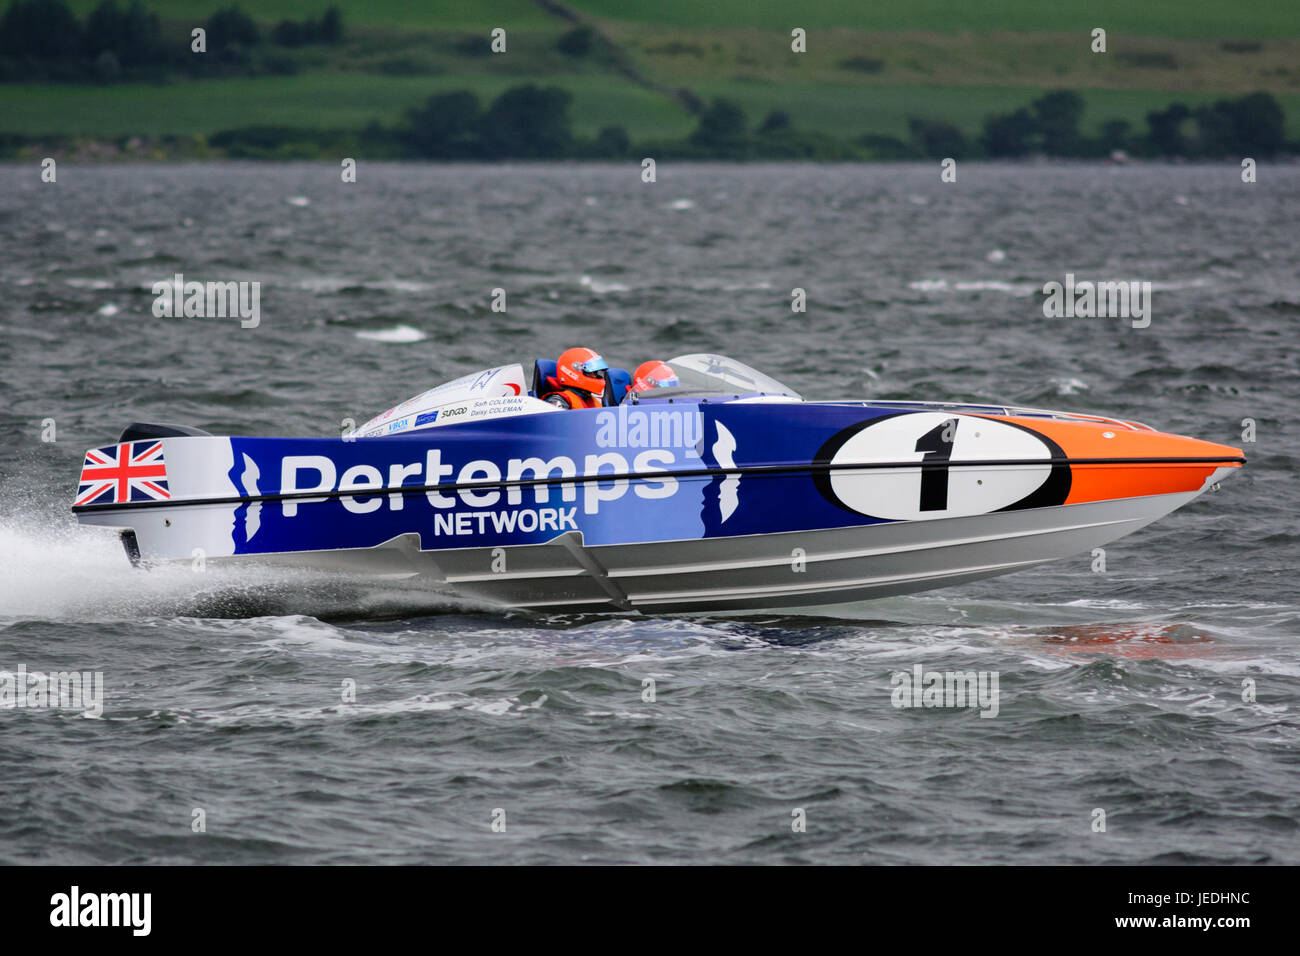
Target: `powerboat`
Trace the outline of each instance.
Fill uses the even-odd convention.
[[[537,361],[529,382],[520,363],[477,372],[418,395],[340,437],[293,438],[218,436],[178,424],[132,423],[114,444],[87,450],[73,511],[82,524],[116,528],[133,563],[210,561],[262,563],[411,579],[416,585],[507,607],[564,610],[678,612],[831,604],[910,593],[980,579],[1083,553],[1129,534],[1195,499],[1245,463],[1241,450],[1102,416],[990,405],[868,400],[811,401],[757,370],[720,354],[687,354],[668,360],[680,380],[677,386],[634,393],[626,370],[610,369],[602,408],[563,410],[539,399],[554,380],[555,362]]]

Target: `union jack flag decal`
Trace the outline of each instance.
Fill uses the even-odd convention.
[[[161,441],[137,441],[86,452],[76,504],[81,505],[96,503],[121,503],[150,500],[167,500],[170,496]]]

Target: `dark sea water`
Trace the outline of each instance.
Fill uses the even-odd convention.
[[[1258,184],[1241,184],[1237,166],[961,166],[957,184],[941,184],[937,166],[660,166],[658,183],[642,184],[638,165],[444,167],[363,164],[353,185],[331,164],[59,167],[57,184],[41,184],[35,165],[0,167],[0,667],[103,672],[103,714],[0,708],[0,863],[467,863],[471,862],[976,863],[1300,863],[1300,504],[1297,500],[1300,392],[1300,167],[1261,166]],[[69,511],[83,449],[113,441],[127,420],[170,420],[235,434],[332,435],[415,393],[461,373],[588,343],[619,365],[690,351],[725,351],[815,396],[1003,401],[1114,415],[1244,448],[1250,463],[1219,490],[1107,549],[1107,572],[1094,574],[1089,556],[946,591],[815,611],[667,617],[555,616],[486,611],[397,586],[286,572],[132,570],[111,534],[77,528]],[[1153,324],[1141,331],[1118,319],[1044,319],[1038,289],[1065,276],[1154,282]],[[154,319],[149,286],[180,271],[189,279],[262,281],[262,325],[251,330],[230,319]],[[894,709],[890,676],[915,667],[998,672],[1001,711]],[[808,314],[791,314],[794,287],[807,290]],[[496,287],[507,290],[507,313],[489,309]],[[1245,418],[1256,421],[1258,442],[1242,444]],[[806,812],[807,832],[791,832],[795,809]]]

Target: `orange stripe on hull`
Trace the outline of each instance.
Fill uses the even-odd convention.
[[[1151,431],[1133,431],[1114,424],[1015,417],[1003,419],[1021,425],[1057,443],[1068,459],[1223,458],[1244,458],[1241,449],[1187,437]],[[1071,488],[1065,503],[1070,504],[1112,499],[1199,491],[1218,467],[1240,467],[1234,463],[1133,463],[1071,464]]]
[[[1099,464],[1095,465],[1071,465],[1072,483],[1066,504],[1123,498],[1199,491],[1218,466],[1185,464],[1111,465]]]

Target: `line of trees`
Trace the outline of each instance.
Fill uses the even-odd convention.
[[[630,140],[622,127],[607,127],[591,139],[574,134],[569,113],[571,95],[563,89],[526,84],[509,88],[484,107],[475,93],[463,90],[430,96],[423,105],[410,109],[396,126],[386,128],[375,121],[360,131],[321,130],[282,126],[260,126],[221,131],[207,138],[208,146],[236,158],[292,159],[361,151],[374,158],[421,158],[445,160],[624,158],[630,154]]]
[[[465,89],[432,96],[419,107],[408,110],[396,135],[397,143],[419,157],[448,160],[507,159],[622,158],[631,155],[632,144],[624,127],[605,126],[590,140],[574,134],[569,114],[571,95],[562,89],[529,84],[505,90],[485,110],[474,93]],[[843,159],[861,158],[860,150],[829,135],[795,129],[788,113],[773,110],[756,131],[750,131],[744,110],[723,98],[705,106],[696,128],[686,140],[637,144],[642,155],[693,158],[788,158]]]
[[[1012,112],[986,115],[979,135],[970,138],[950,123],[910,116],[908,139],[871,136],[859,141],[881,158],[1017,158],[1035,155],[1066,158],[1103,158],[1119,153],[1146,158],[1218,158],[1250,156],[1267,157],[1300,151],[1300,143],[1285,142],[1285,111],[1272,95],[1262,92],[1190,108],[1181,102],[1146,114],[1146,130],[1133,130],[1129,121],[1114,119],[1101,123],[1095,136],[1086,134],[1079,127],[1085,109],[1083,99],[1072,90],[1053,91]]]
[[[243,73],[296,71],[295,62],[267,47],[295,48],[310,44],[335,44],[344,38],[343,16],[335,6],[328,9],[318,18],[280,21],[264,39],[256,23],[235,5],[215,11],[204,24],[208,56],[193,55],[189,30],[166,36],[158,15],[138,0],[119,6],[117,0],[103,0],[80,21],[63,0],[12,0],[0,19],[0,82],[111,82],[123,80],[157,80],[171,73],[198,74],[236,70]]]
[[[1079,126],[1084,110],[1083,98],[1071,90],[1052,91],[1013,113],[986,116],[978,145],[990,157],[1017,157],[1037,153],[1050,156],[1073,157],[1106,156],[1118,150],[1144,156],[1221,158],[1228,156],[1272,156],[1286,150],[1284,109],[1271,94],[1260,92],[1190,108],[1180,102],[1147,114],[1147,132],[1133,132],[1126,120],[1111,120],[1102,124],[1098,137],[1084,136]]]
[[[1218,158],[1244,155],[1267,157],[1286,151],[1284,111],[1271,94],[1257,93],[1191,109],[1180,103],[1147,114],[1148,131],[1135,134],[1122,119],[1102,123],[1098,136],[1085,135],[1080,128],[1085,103],[1076,92],[1065,90],[1050,92],[1014,112],[986,116],[980,136],[971,139],[950,123],[917,117],[910,118],[908,139],[868,136],[853,142],[796,127],[788,112],[772,111],[753,129],[742,107],[725,99],[714,100],[700,114],[696,128],[685,141],[638,144],[654,155],[730,159],[765,158],[851,159],[856,158],[1012,158],[1034,155],[1070,158],[1108,157],[1118,151],[1140,156]],[[572,134],[568,113],[570,98],[563,90],[530,86],[508,89],[484,111],[472,91],[456,91],[432,97],[420,107],[407,112],[401,138],[418,155],[433,159],[619,157],[629,154],[629,137],[621,127],[604,128],[594,141],[583,142]]]
[[[1127,120],[1103,121],[1096,135],[1085,134],[1080,127],[1085,107],[1082,97],[1072,90],[1052,91],[1011,112],[986,115],[979,134],[970,138],[952,123],[924,117],[910,116],[906,138],[867,134],[853,141],[797,129],[785,111],[771,111],[756,129],[751,130],[742,107],[724,100],[715,101],[700,115],[698,127],[685,144],[665,144],[672,153],[732,159],[800,157],[818,159],[1016,158],[1034,155],[1063,158],[1105,158],[1119,153],[1141,157],[1162,158],[1176,157],[1214,159],[1246,156],[1269,157],[1284,153],[1300,153],[1300,143],[1286,143],[1284,109],[1270,93],[1260,92],[1190,108],[1180,102],[1147,114],[1147,130],[1135,132]]]
[[[83,24],[61,0],[13,0],[0,20],[0,79],[15,81],[49,80],[114,79],[129,70],[155,63],[167,53],[162,43],[158,17],[137,1],[124,9],[111,0],[106,0],[88,14]]]
[[[1103,121],[1096,136],[1083,133],[1080,126],[1085,106],[1082,97],[1072,90],[1052,91],[1011,112],[986,115],[979,134],[970,138],[952,123],[918,116],[909,117],[907,138],[869,135],[850,141],[796,128],[787,112],[772,112],[752,131],[742,107],[725,100],[714,101],[700,116],[699,124],[686,143],[658,144],[672,154],[732,159],[759,158],[803,158],[824,159],[1015,158],[1037,155],[1064,158],[1104,158],[1119,153],[1143,157],[1223,158],[1248,156],[1269,157],[1284,153],[1300,153],[1300,143],[1286,143],[1284,110],[1271,94],[1260,92],[1190,108],[1180,102],[1147,114],[1147,130],[1134,132],[1126,120]]]
[[[1084,105],[1075,92],[1052,92],[1011,113],[986,117],[981,135],[971,139],[949,123],[912,117],[907,139],[873,136],[851,140],[797,128],[786,111],[773,110],[754,128],[739,105],[721,98],[705,105],[691,134],[683,139],[632,143],[623,127],[609,126],[590,139],[574,133],[570,116],[571,96],[563,89],[527,84],[509,88],[484,107],[477,95],[467,89],[442,93],[407,111],[400,124],[389,128],[373,122],[363,130],[346,131],[264,126],[223,131],[208,138],[208,145],[231,156],[253,158],[305,158],[336,153],[344,144],[376,158],[421,158],[444,160],[551,159],[616,159],[638,156],[684,159],[793,159],[832,160],[1012,157],[1039,155],[1072,158],[1104,157],[1119,149],[1150,157],[1266,157],[1284,151],[1300,152],[1300,145],[1283,142],[1284,113],[1269,94],[1256,94],[1191,110],[1179,104],[1149,114],[1147,134],[1130,135],[1126,123],[1104,123],[1100,136],[1086,136],[1078,131]]]
[[[583,140],[574,134],[569,114],[571,95],[563,89],[526,84],[505,90],[484,110],[476,94],[466,89],[432,96],[421,106],[408,111],[398,134],[401,141],[419,157],[462,161],[471,159],[620,158],[629,154],[630,140],[624,128],[613,126],[601,129],[593,140]]]

